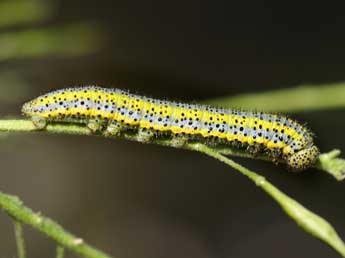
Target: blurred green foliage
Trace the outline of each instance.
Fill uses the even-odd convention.
[[[76,55],[85,55],[97,50],[102,43],[102,36],[97,27],[90,24],[77,24],[75,25],[71,25],[59,26],[51,28],[29,29],[22,31],[4,33],[0,34],[0,61],[10,59],[42,57],[46,57],[51,55],[55,55],[61,57],[68,57]]]
[[[27,25],[27,23],[32,23],[44,20],[51,16],[54,10],[54,2],[47,0],[9,0],[5,1],[0,1],[0,28],[5,28],[11,26],[22,25]]]
[[[293,112],[330,109],[345,107],[345,83],[333,83],[335,84],[312,85],[307,85],[285,89],[264,92],[262,93],[255,93],[243,94],[235,96],[219,98],[204,101],[204,104],[208,104],[212,105],[221,106],[225,108],[241,108],[249,110],[253,110],[273,112]]]

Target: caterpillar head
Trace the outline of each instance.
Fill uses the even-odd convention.
[[[30,117],[32,121],[37,129],[43,129],[46,125],[46,120],[41,114],[42,110],[43,112],[42,106],[39,106],[39,102],[37,97],[36,99],[33,100],[25,103],[22,108],[22,112],[25,116]]]
[[[30,102],[26,102],[22,107],[22,110],[21,110],[23,114],[27,116],[31,116],[34,115],[34,105],[33,101],[28,101]]]
[[[46,117],[47,116],[46,114],[48,110],[49,112],[48,105],[54,103],[55,100],[52,98],[55,96],[50,96],[50,94],[46,94],[41,96],[40,96],[29,101],[23,104],[22,108],[21,110],[24,115],[29,117],[38,116]]]

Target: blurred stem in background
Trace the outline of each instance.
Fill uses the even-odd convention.
[[[9,32],[0,34],[0,61],[11,59],[30,58],[45,57],[55,55],[61,57],[71,57],[77,55],[85,55],[100,49],[103,44],[103,34],[101,30],[98,26],[87,23],[81,23],[72,25],[58,26],[51,28],[27,29],[23,31]]]
[[[241,108],[250,110],[254,110],[272,112],[291,112],[319,110],[341,108],[345,107],[345,83],[328,83],[330,84],[314,85],[303,85],[298,87],[269,91],[261,93],[240,94],[236,96],[223,97],[205,101],[202,103],[219,106],[226,108]]]
[[[101,28],[97,25],[84,22],[84,23],[55,26],[54,27],[28,28],[13,31],[8,31],[0,33],[0,61],[11,59],[45,57],[53,55],[61,57],[72,57],[76,55],[83,55],[91,53],[101,48],[105,38]],[[26,26],[31,23],[47,20],[52,15],[55,10],[55,1],[49,0],[8,0],[0,2],[0,28],[7,28],[13,26],[22,25]]]
[[[26,25],[29,23],[33,23],[44,20],[51,16],[54,11],[54,2],[50,0],[5,0],[7,1],[2,0],[0,3],[0,29],[5,27],[21,25]]]

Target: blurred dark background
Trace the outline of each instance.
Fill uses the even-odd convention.
[[[250,257],[338,257],[335,252],[297,227],[268,196],[236,171],[208,157],[192,152],[119,140],[115,141],[100,138],[37,133],[33,134],[12,134],[1,140],[0,149],[1,174],[0,190],[21,197],[28,206],[56,220],[69,230],[102,250],[120,258],[162,257],[197,258]],[[126,89],[149,96],[194,102],[216,97],[290,87],[306,83],[331,83],[345,80],[345,49],[343,9],[339,6],[302,2],[295,5],[280,2],[273,5],[264,2],[204,1],[119,1],[61,0],[56,2],[51,18],[34,25],[40,28],[83,22],[95,23],[103,34],[102,47],[89,54],[68,57],[57,54],[43,57],[13,58],[0,61],[0,73],[21,84],[16,95],[14,84],[0,83],[0,116],[20,117],[20,108],[23,102],[44,92],[67,86],[93,84]],[[285,167],[255,160],[235,159],[247,167],[260,172],[283,191],[332,223],[342,238],[345,238],[345,187],[324,173],[313,169],[297,175],[287,172]],[[345,151],[344,110],[294,113],[296,118],[307,123],[317,137],[316,141],[323,152],[337,147]],[[55,248],[52,241],[26,227],[25,232],[29,257],[53,257]],[[13,227],[9,218],[0,212],[0,257],[13,257],[15,253]],[[16,31],[25,29],[25,24],[10,29]],[[2,29],[0,33],[7,33],[9,29]]]

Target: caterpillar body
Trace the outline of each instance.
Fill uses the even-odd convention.
[[[111,89],[92,86],[62,89],[54,91],[38,97],[24,104],[22,110],[23,114],[31,118],[38,130],[44,128],[47,122],[68,122],[85,124],[93,131],[103,130],[110,135],[118,135],[125,130],[136,130],[139,141],[149,142],[151,138],[162,134],[171,136],[180,145],[188,141],[197,139],[206,143],[212,139],[212,144],[229,144],[236,147],[246,149],[252,153],[263,153],[274,159],[283,159],[292,170],[299,171],[310,167],[315,161],[319,153],[318,148],[314,145],[312,135],[309,130],[294,120],[285,116],[260,112],[249,112],[241,110],[219,108],[200,105],[187,104],[154,99],[129,93],[118,89]]]

